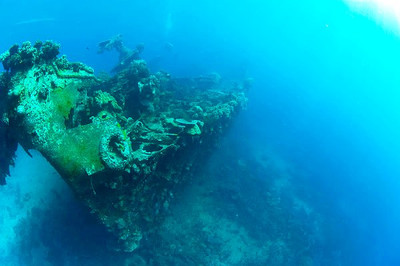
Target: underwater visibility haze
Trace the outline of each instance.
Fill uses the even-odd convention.
[[[400,4],[393,0],[260,1],[209,1],[156,0],[142,1],[59,1],[1,0],[2,15],[0,47],[2,65],[0,83],[0,181],[5,184],[0,187],[0,265],[400,265],[400,104]]]

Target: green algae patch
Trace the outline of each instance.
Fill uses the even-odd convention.
[[[98,127],[92,124],[88,124],[67,130],[67,132],[59,143],[61,143],[53,150],[55,159],[60,166],[58,169],[62,169],[68,176],[75,177],[84,175],[85,173],[89,175],[104,169],[104,167],[100,159],[99,150],[102,132]]]
[[[69,116],[71,111],[75,106],[78,99],[78,92],[75,86],[71,85],[70,86],[66,86],[65,88],[58,87],[52,91],[50,97],[50,101],[53,103],[56,113],[63,117],[64,119],[68,119]]]

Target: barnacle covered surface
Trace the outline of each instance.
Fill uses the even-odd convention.
[[[69,62],[65,56],[57,57],[59,45],[48,41],[32,44],[28,42],[13,46],[0,57],[5,70],[0,79],[0,109],[1,115],[0,134],[0,182],[8,172],[8,166],[13,163],[14,152],[18,142],[26,150],[37,149],[58,171],[74,192],[115,236],[121,250],[131,251],[137,248],[142,237],[149,232],[162,218],[177,189],[198,167],[202,167],[202,158],[212,150],[219,137],[229,125],[237,112],[246,105],[246,97],[240,84],[224,84],[215,75],[191,79],[172,79],[168,73],[150,73],[144,61],[138,58],[140,48],[133,50],[123,57],[115,75],[107,80],[98,79],[91,68],[82,63]]]

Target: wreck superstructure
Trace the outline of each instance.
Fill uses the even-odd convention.
[[[188,79],[173,79],[169,74],[162,72],[151,74],[144,60],[139,59],[140,47],[126,53],[114,76],[106,79],[99,79],[91,68],[82,63],[69,62],[65,56],[58,57],[59,45],[50,41],[33,43],[28,42],[13,46],[0,57],[5,70],[0,77],[0,182],[5,184],[5,176],[9,174],[8,167],[13,164],[14,153],[19,143],[28,153],[30,149],[38,150],[60,174],[77,196],[117,239],[120,248],[125,251],[132,251],[137,248],[141,239],[163,216],[174,196],[174,192],[189,178],[196,167],[201,167],[202,159],[211,151],[221,135],[237,114],[246,105],[245,86],[237,83],[223,84],[217,75]],[[102,43],[104,48],[110,43]]]

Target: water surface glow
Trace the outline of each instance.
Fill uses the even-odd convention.
[[[400,34],[400,2],[396,0],[346,0],[352,8],[376,20],[377,22],[394,31],[398,34]]]

